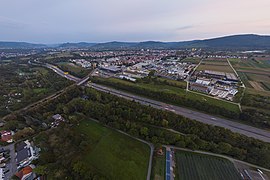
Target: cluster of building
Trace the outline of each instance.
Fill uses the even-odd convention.
[[[19,52],[13,51],[15,52],[0,52],[0,60],[6,58],[22,57],[24,57],[34,55],[38,53],[34,50],[30,50],[32,51]]]
[[[177,50],[146,50],[142,49],[140,50],[132,50],[114,51],[87,51],[79,52],[79,54],[82,58],[83,57],[99,58],[105,58],[105,59],[117,57],[128,57],[128,55],[131,59],[133,57],[144,56],[149,56],[147,55],[154,56],[166,56],[175,55],[176,51]]]
[[[195,72],[194,75],[190,78],[189,89],[192,90],[197,91],[211,95],[218,98],[227,100],[232,101],[233,101],[234,96],[238,93],[238,84],[239,80],[238,79],[234,73],[228,73],[215,71],[207,70],[203,70],[205,71]]]
[[[16,103],[20,103],[21,101],[22,95],[23,94],[18,92],[14,93],[15,92],[11,93],[10,93],[6,95],[3,95],[4,100],[5,99],[4,101],[6,105],[6,108],[9,108],[7,107]]]
[[[18,143],[14,145],[14,143],[0,148],[0,180],[11,179],[13,175],[14,176],[21,180],[30,180],[39,179],[35,173],[34,174],[33,170],[35,167],[32,163],[32,161],[38,158],[39,156],[40,149],[38,147],[34,146],[33,142],[26,140],[27,141],[18,142]],[[10,136],[9,132],[5,132],[1,135]],[[9,134],[7,135],[4,134]]]
[[[34,145],[34,143],[27,140],[16,143],[13,143],[13,141],[12,137],[14,133],[15,132],[11,131],[2,130],[0,133],[2,142],[11,143],[8,145],[0,148],[0,180],[3,179],[10,179],[14,174],[18,179],[23,180],[33,180],[40,179],[33,171],[34,167],[36,166],[31,163],[35,160],[39,158],[39,153],[41,149]],[[66,121],[60,114],[56,114],[51,117],[53,121],[50,125],[51,129],[56,127],[61,123]]]
[[[156,71],[155,75],[161,77],[176,80],[183,80],[187,78],[194,69],[196,66],[195,64],[183,62],[183,63],[178,61],[180,60],[168,59],[170,60],[162,61],[158,61],[154,66],[152,69]]]
[[[132,81],[134,81],[137,79],[143,78],[147,76],[151,71],[155,71],[155,76],[171,79],[176,80],[183,80],[187,78],[189,76],[196,66],[195,64],[189,63],[184,63],[180,62],[177,60],[147,60],[149,61],[140,62],[131,66],[101,66],[99,67],[100,73],[104,75],[117,77],[123,79],[128,79]]]
[[[208,55],[204,58],[213,58],[218,59],[216,58],[225,59],[248,59],[248,57],[247,56],[239,55]]]
[[[73,59],[69,60],[70,62],[75,63],[75,64],[84,68],[89,68],[93,65],[92,64],[84,59]]]
[[[176,80],[184,80],[189,76],[196,66],[196,65],[191,63],[181,62],[181,57],[177,57],[171,58],[163,55],[161,56],[152,56],[142,57],[135,60],[128,61],[122,61],[121,58],[110,58],[105,62],[101,62],[98,67],[98,71],[96,71],[96,75],[107,77],[116,77],[122,79],[127,79],[131,81],[136,81],[136,79],[140,79],[148,76],[151,71],[155,71],[155,76]]]
[[[140,55],[141,53],[138,51],[130,51],[126,50],[128,51],[84,51],[79,53],[80,56],[85,57],[97,58],[112,57],[123,56],[127,55],[132,54]]]
[[[53,128],[57,127],[57,125],[58,127],[61,122],[65,122],[66,120],[59,114],[57,114],[52,116],[53,122],[51,122],[50,126]]]

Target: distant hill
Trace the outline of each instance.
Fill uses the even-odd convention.
[[[156,41],[134,42],[121,42],[113,41],[115,42],[97,43],[89,43],[85,42],[73,43],[64,43],[57,46],[60,48],[85,48],[105,50],[124,49],[175,49],[192,48],[219,49],[246,49],[250,50],[257,49],[270,49],[270,36],[265,36],[250,34],[244,35],[235,35],[209,39],[203,40],[185,41],[177,42],[164,42]],[[42,48],[51,47],[50,45],[36,44],[27,43],[23,42],[0,42],[0,49],[7,48]]]
[[[35,44],[24,42],[4,42],[0,41],[0,49],[28,49],[32,48],[30,49],[41,48],[46,48],[47,46],[43,44]]]
[[[98,43],[92,43],[81,42],[77,43],[64,43],[59,45],[59,47],[64,48],[88,48],[93,46],[97,44]]]
[[[130,49],[130,48],[135,49],[177,49],[190,48],[194,47],[195,48],[218,49],[270,49],[270,36],[264,36],[249,34],[247,35],[236,35],[217,38],[202,40],[185,41],[179,42],[166,42],[154,41],[150,41],[135,43],[118,42],[100,43],[93,46],[92,48],[107,49],[121,49],[125,48]]]
[[[145,42],[141,42],[136,44],[136,47],[142,49],[143,47],[143,49],[147,48],[152,49],[161,49],[168,48],[168,46],[169,44],[164,42],[154,41],[147,41]]]
[[[201,47],[216,48],[260,48],[265,48],[270,49],[270,36],[263,36],[250,34],[248,35],[239,35],[229,36],[211,39],[204,40],[198,41],[195,42],[190,44],[189,46]]]
[[[137,45],[139,43],[129,42],[117,42],[115,41],[113,42],[99,43],[93,46],[92,48],[99,49],[126,49],[131,48]]]

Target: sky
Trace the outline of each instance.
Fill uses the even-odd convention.
[[[23,41],[37,43],[89,42],[128,41],[178,41],[209,38],[235,34],[270,34],[270,0],[0,0],[0,41]]]

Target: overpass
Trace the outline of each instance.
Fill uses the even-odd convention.
[[[78,86],[80,86],[87,82],[89,80],[89,76],[87,76],[87,77],[82,79],[78,82],[77,83]]]
[[[81,79],[69,74],[67,74],[56,66],[52,65],[47,63],[46,65],[45,63],[45,67],[46,67],[52,70],[59,75],[68,79],[77,83],[81,81]]]

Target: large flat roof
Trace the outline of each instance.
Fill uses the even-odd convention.
[[[234,80],[238,80],[238,78],[234,75],[236,74],[230,73],[226,73],[226,78],[229,79]]]
[[[223,72],[216,71],[208,70],[203,71],[207,74],[217,75],[221,76],[225,76],[225,73]]]

